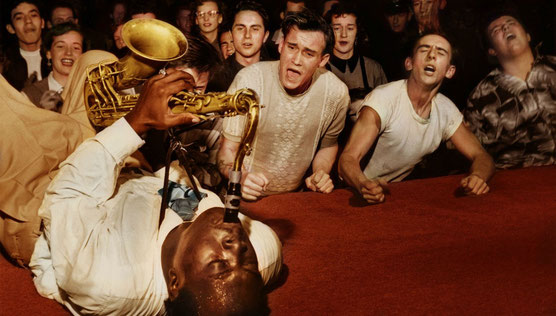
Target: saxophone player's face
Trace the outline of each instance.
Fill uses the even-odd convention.
[[[280,64],[279,77],[282,85],[288,94],[293,95],[297,95],[302,93],[308,89],[311,84],[313,75],[318,68],[325,66],[329,58],[329,54],[323,54],[326,45],[324,33],[317,31],[309,31],[299,30],[295,25],[288,33],[279,45],[280,57]]]

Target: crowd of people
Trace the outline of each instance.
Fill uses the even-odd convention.
[[[38,293],[61,302],[74,314],[141,314],[178,313],[184,310],[210,315],[257,315],[267,313],[263,287],[277,278],[282,263],[280,241],[270,227],[241,215],[238,222],[226,222],[220,190],[228,178],[244,134],[246,117],[241,115],[202,121],[192,113],[173,114],[167,107],[169,97],[180,91],[233,93],[247,87],[256,92],[261,108],[255,139],[243,164],[241,190],[243,200],[257,200],[269,195],[304,190],[326,193],[346,185],[371,204],[384,202],[388,183],[413,178],[419,169],[436,168],[435,162],[450,166],[446,172],[464,172],[459,186],[467,194],[480,195],[496,189],[487,184],[496,170],[555,164],[556,154],[556,58],[549,38],[544,49],[531,44],[532,37],[516,8],[498,2],[472,26],[448,20],[447,0],[384,0],[377,6],[383,30],[369,30],[369,21],[357,2],[332,0],[315,3],[299,0],[281,1],[278,28],[263,3],[247,0],[225,5],[219,0],[198,0],[161,7],[150,1],[112,1],[103,27],[81,26],[83,5],[69,1],[52,1],[45,6],[32,0],[14,0],[3,10],[7,34],[2,43],[0,118],[8,125],[3,128],[0,167],[0,241],[7,254],[19,265],[31,268]],[[90,123],[85,110],[83,92],[88,66],[107,61],[115,61],[129,53],[127,34],[122,34],[123,25],[131,19],[162,19],[173,25],[188,38],[188,52],[145,83],[120,93],[141,93],[134,110],[102,131]],[[191,180],[177,164],[169,165],[171,197],[168,206],[160,207],[168,136],[161,131],[180,125],[195,126],[175,136],[200,152],[193,173],[200,183],[202,196],[193,193]],[[468,163],[451,166],[455,154]],[[496,66],[489,66],[482,54],[496,60]]]

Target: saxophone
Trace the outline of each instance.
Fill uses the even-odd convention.
[[[135,106],[139,98],[139,94],[123,94],[123,90],[139,85],[162,68],[170,61],[178,59],[187,53],[187,39],[180,30],[165,22],[154,19],[134,19],[127,22],[122,29],[122,38],[130,50],[129,54],[117,61],[101,63],[87,67],[87,75],[84,88],[84,97],[88,118],[95,127],[107,127],[131,111]],[[215,116],[228,116],[247,115],[246,125],[229,179],[228,192],[226,199],[226,212],[225,221],[230,222],[239,220],[237,216],[241,195],[241,171],[244,157],[250,153],[258,122],[260,107],[256,93],[249,89],[241,89],[231,95],[224,92],[214,92],[201,94],[185,91],[179,92],[170,98],[168,104],[173,113],[190,113],[198,115],[202,119],[208,119]]]

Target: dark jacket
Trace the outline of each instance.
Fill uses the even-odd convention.
[[[20,53],[19,46],[13,46],[8,48],[6,52],[6,58],[2,74],[5,78],[13,87],[19,91],[23,89],[27,80],[28,68],[25,60]],[[42,78],[46,78],[50,72],[47,62],[46,54],[41,47],[41,72]]]

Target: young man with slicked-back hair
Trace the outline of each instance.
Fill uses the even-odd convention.
[[[307,10],[298,13],[287,15],[282,25],[282,29],[285,37],[279,48],[281,54],[279,61],[259,62],[242,69],[236,76],[228,91],[232,93],[241,88],[251,88],[257,93],[260,103],[264,105],[261,111],[251,156],[246,156],[242,181],[242,198],[253,200],[264,196],[298,190],[303,183],[312,191],[327,193],[331,192],[334,186],[329,175],[338,150],[337,138],[344,126],[346,112],[349,102],[348,88],[334,74],[324,68],[329,59],[334,43],[334,36],[331,28],[322,17]],[[239,145],[245,121],[244,115],[223,119],[223,138],[218,157],[220,173],[227,177]],[[303,177],[308,170],[311,175],[307,179]]]

